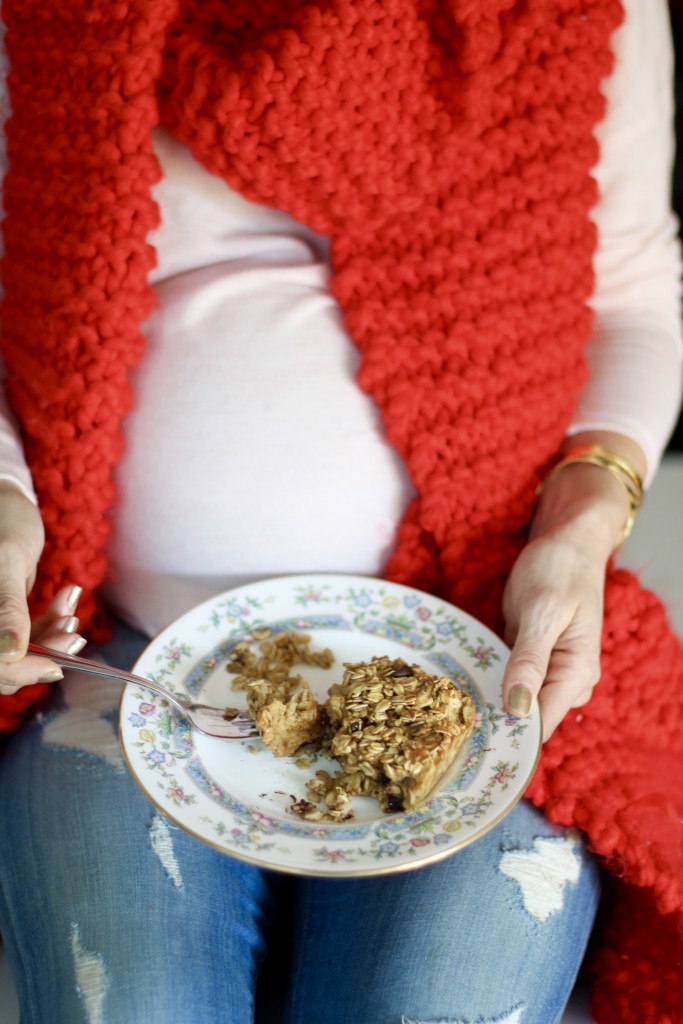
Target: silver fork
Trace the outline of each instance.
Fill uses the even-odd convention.
[[[196,703],[191,703],[156,682],[110,666],[83,658],[50,649],[34,643],[29,643],[28,648],[29,653],[42,657],[48,658],[63,668],[139,685],[165,698],[198,730],[210,736],[228,739],[243,739],[258,735],[253,720],[245,713],[241,713],[231,719],[227,719],[223,709]]]

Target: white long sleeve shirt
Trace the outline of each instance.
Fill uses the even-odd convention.
[[[261,577],[299,571],[380,572],[412,490],[401,461],[384,440],[374,405],[354,384],[358,357],[328,286],[327,242],[282,213],[250,203],[200,166],[184,147],[159,130],[154,143],[165,175],[156,190],[163,222],[153,238],[159,261],[152,279],[159,307],[145,326],[147,348],[134,380],[138,403],[124,424],[126,451],[117,471],[121,498],[115,509],[106,597],[128,620],[153,634],[195,603],[233,585]],[[672,54],[666,0],[626,0],[626,21],[614,36],[615,72],[604,84],[609,110],[598,131],[602,154],[595,173],[602,195],[594,214],[600,236],[596,260],[595,331],[588,350],[590,378],[576,410],[570,431],[609,429],[632,436],[646,452],[650,481],[675,422],[681,394],[680,258],[676,223],[669,200],[673,147]],[[11,479],[32,495],[31,481],[10,416],[0,407],[0,478]]]

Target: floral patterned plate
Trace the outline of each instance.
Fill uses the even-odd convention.
[[[428,671],[449,676],[473,697],[477,710],[475,729],[454,773],[416,810],[391,816],[383,815],[374,799],[354,797],[354,819],[345,823],[306,822],[288,809],[294,798],[306,797],[306,782],[319,767],[334,771],[337,765],[318,754],[276,759],[258,739],[226,741],[191,732],[185,719],[141,687],[128,684],[120,703],[120,734],[129,769],[151,802],[175,823],[220,851],[262,867],[293,873],[338,876],[370,875],[411,869],[448,856],[485,833],[515,805],[533,775],[540,754],[541,724],[537,707],[527,719],[509,718],[501,704],[501,684],[508,648],[484,626],[446,602],[407,587],[372,578],[341,575],[310,574],[265,580],[226,592],[194,608],[162,632],[143,653],[133,670],[175,691],[215,706],[245,707],[244,693],[233,691],[226,665],[233,646],[243,640],[257,644],[266,632],[299,631],[312,635],[312,649],[332,648],[336,661],[331,669],[300,667],[319,700],[341,675],[342,663],[385,654],[419,664]]]

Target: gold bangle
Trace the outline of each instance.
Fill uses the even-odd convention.
[[[537,488],[536,494],[539,495],[549,481],[568,465],[583,463],[594,465],[607,470],[622,484],[626,491],[629,503],[629,512],[623,530],[623,540],[627,539],[631,532],[644,498],[643,481],[639,474],[630,462],[622,456],[600,445],[583,445],[568,449],[561,459],[557,462]]]

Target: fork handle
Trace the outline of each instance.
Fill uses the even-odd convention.
[[[63,668],[128,683],[139,685],[161,696],[176,708],[184,717],[188,717],[200,731],[213,735],[228,736],[225,732],[217,733],[209,731],[198,722],[193,714],[199,711],[214,712],[222,716],[221,709],[206,705],[190,704],[178,695],[151,680],[136,675],[104,664],[53,650],[34,643],[29,643],[28,652],[35,655],[48,658]],[[256,735],[253,722],[247,713],[243,713],[230,720],[235,727],[244,724],[250,726],[250,733],[240,732],[229,738],[244,738],[248,735]]]
[[[68,669],[128,683],[136,683],[169,699],[173,699],[173,695],[163,687],[153,681],[99,662],[93,661],[50,649],[31,642],[28,646],[28,652],[34,655],[48,658],[60,666]],[[181,708],[180,704],[176,701],[177,706]]]

